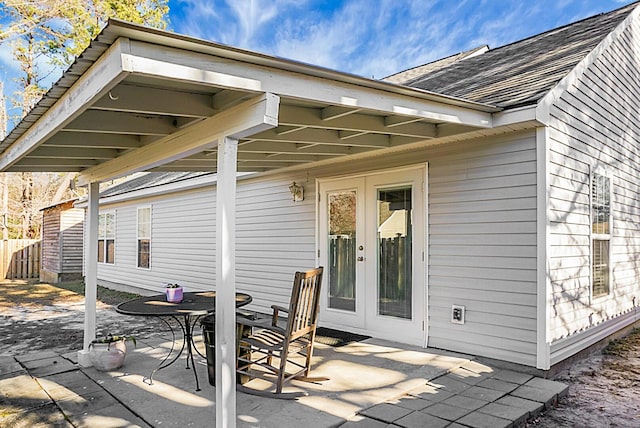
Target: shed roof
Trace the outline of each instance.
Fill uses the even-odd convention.
[[[54,203],[52,204],[39,209],[39,211],[44,211],[58,208],[63,207],[67,205],[71,208],[75,202],[79,200],[79,199],[80,198],[76,197],[74,198],[68,199]]]
[[[635,2],[611,12],[604,13],[497,48],[491,49],[480,55],[474,56],[466,56],[456,61],[440,63],[441,67],[424,67],[420,76],[406,75],[406,79],[398,79],[399,74],[388,77],[386,80],[416,88],[507,108],[517,107],[536,103],[578,64],[584,58],[619,24],[627,17],[639,3]]]

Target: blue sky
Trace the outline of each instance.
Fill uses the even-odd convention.
[[[170,0],[172,31],[278,56],[297,60],[368,77],[382,78],[390,74],[484,44],[496,47],[605,11],[613,10],[631,2],[627,0],[461,0],[349,0],[331,1],[309,0]]]
[[[462,51],[486,44],[496,47],[603,12],[609,11],[630,3],[630,0],[340,0],[331,1],[311,0],[170,0],[170,21],[169,30],[225,44],[308,63],[376,79]],[[9,86],[16,70],[6,50],[0,47],[0,78]],[[5,94],[10,96],[11,88],[5,88]]]

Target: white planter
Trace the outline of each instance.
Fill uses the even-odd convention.
[[[126,347],[125,340],[123,339],[118,341],[109,343],[91,343],[89,355],[92,363],[95,368],[100,371],[110,371],[119,368],[123,365],[126,353]]]

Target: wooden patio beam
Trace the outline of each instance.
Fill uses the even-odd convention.
[[[147,114],[185,117],[204,118],[209,117],[217,112],[213,105],[213,96],[166,89],[162,89],[129,84],[120,84],[111,90],[93,105],[92,109],[107,111],[116,111]]]
[[[61,131],[46,141],[41,147],[66,147],[79,149],[86,148],[127,149],[140,148],[143,144],[138,136],[122,134],[104,134],[75,132],[67,132]]]
[[[369,115],[361,112],[341,117],[336,117],[329,121],[321,119],[323,110],[315,108],[287,106],[282,105],[280,115],[279,126],[287,126],[295,128],[305,127],[367,133],[391,134],[425,139],[437,137],[437,126],[431,123],[421,122],[421,117],[394,116],[394,121],[388,117]]]
[[[174,119],[170,117],[158,116],[152,116],[140,114],[123,112],[109,111],[88,110],[66,126],[65,131],[73,132],[96,133],[143,135],[155,135],[164,136],[173,132],[178,128],[173,124]]]
[[[371,148],[349,146],[348,143],[340,146],[332,145],[327,145],[305,142],[306,143],[291,142],[252,141],[243,142],[239,147],[239,154],[241,157],[243,153],[251,153],[296,154],[300,153],[304,154],[321,155],[349,155],[366,152],[373,149]]]
[[[181,129],[142,147],[128,152],[116,158],[84,171],[78,178],[79,186],[96,181],[101,181],[126,175],[135,172],[143,171],[190,156],[208,149],[216,147],[219,138],[230,137],[237,139],[277,126],[279,99],[276,95],[266,93],[257,96],[187,128]]]

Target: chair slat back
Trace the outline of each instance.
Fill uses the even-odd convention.
[[[322,282],[323,268],[321,267],[305,272],[296,272],[290,302],[287,332],[290,338],[298,337],[314,329],[317,321],[319,311],[320,291]]]

